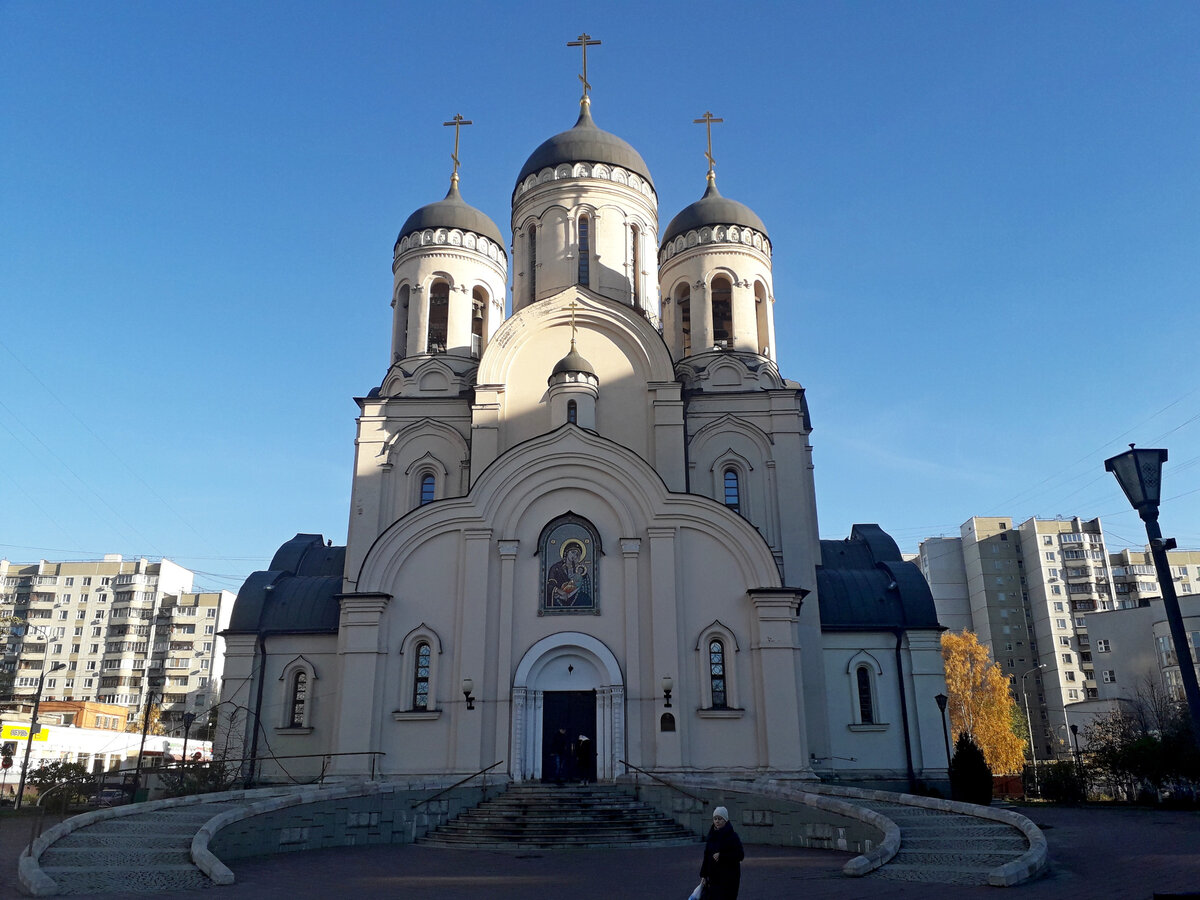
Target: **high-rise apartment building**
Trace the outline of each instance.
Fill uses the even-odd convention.
[[[177,728],[188,711],[201,717],[218,701],[223,656],[216,635],[226,626],[232,606],[232,592],[193,592],[193,573],[170,561],[126,560],[112,553],[97,561],[15,563],[0,559],[0,619],[6,626],[0,636],[0,701],[32,700],[44,673],[43,701],[88,701],[123,706],[128,721],[136,720],[151,690],[153,703],[160,704],[163,725]]]
[[[1127,550],[1108,552],[1100,519],[1029,519],[1017,526],[1010,517],[973,517],[962,525],[959,538],[931,538],[922,543],[918,561],[933,591],[940,621],[949,628],[974,630],[1007,675],[1018,703],[1027,712],[1038,759],[1070,755],[1071,705],[1100,697],[1094,646],[1088,631],[1088,613],[1136,607],[1148,598],[1162,596],[1149,553]],[[1200,551],[1170,551],[1169,557],[1177,592],[1184,596],[1200,589]]]

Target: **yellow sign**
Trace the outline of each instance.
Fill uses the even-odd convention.
[[[5,724],[0,727],[0,740],[15,740],[24,741],[28,740],[29,732],[29,725],[17,725]],[[38,728],[38,732],[34,734],[33,740],[45,742],[49,740],[49,729],[43,725],[39,724]]]

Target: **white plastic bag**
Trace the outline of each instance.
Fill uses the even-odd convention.
[[[703,881],[699,884],[698,884],[688,899],[689,900],[700,900],[702,893],[703,885]]]

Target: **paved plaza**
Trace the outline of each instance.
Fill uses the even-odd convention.
[[[236,862],[237,885],[143,896],[221,900],[322,897],[387,898],[418,895],[443,900],[512,900],[535,897],[587,900],[609,898],[684,900],[697,882],[700,846],[640,850],[590,851],[541,851],[519,854],[403,846],[342,849],[286,854]],[[1011,891],[1014,900],[1106,900],[1149,900],[1157,892],[1200,892],[1200,813],[1130,809],[1079,809],[1030,807],[1021,810],[1044,829],[1050,846],[1051,871],[1039,880],[1012,889],[900,883],[877,876],[851,880],[839,872],[849,853],[750,846],[743,869],[742,900],[789,898],[832,900],[935,897],[939,900],[985,897]],[[0,820],[0,897],[20,896],[15,877],[17,856],[28,839],[29,820],[7,817]],[[110,900],[129,894],[89,895]]]

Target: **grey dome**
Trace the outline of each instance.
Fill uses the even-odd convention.
[[[573,127],[546,140],[527,159],[516,180],[518,186],[528,176],[547,168],[553,168],[562,163],[591,162],[618,166],[638,174],[653,186],[653,182],[646,164],[639,153],[626,141],[597,127],[590,114],[590,104],[585,102],[581,107],[579,118]]]
[[[766,235],[767,231],[760,217],[744,204],[722,196],[716,188],[715,179],[710,179],[703,197],[686,207],[671,220],[664,232],[660,248],[679,235],[707,226],[720,225],[738,225],[752,228]]]
[[[595,376],[594,367],[577,351],[573,339],[571,348],[567,355],[555,364],[551,374],[551,378],[561,373],[572,372],[582,373]]]
[[[447,194],[443,200],[423,206],[410,215],[399,232],[397,243],[409,234],[431,228],[459,229],[479,234],[493,241],[503,250],[505,243],[496,224],[482,212],[466,203],[460,195],[455,177]]]

